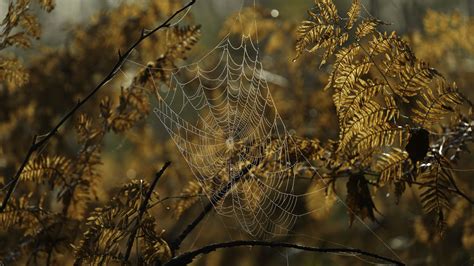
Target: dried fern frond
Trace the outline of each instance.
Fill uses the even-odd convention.
[[[451,180],[453,180],[453,174],[451,170],[448,170],[451,168],[446,159],[439,158],[426,168],[418,177],[421,183],[422,183],[421,188],[420,200],[422,204],[423,208],[426,213],[435,215],[436,225],[439,231],[442,232],[445,227],[445,217],[446,209],[450,208],[449,189],[451,186]]]
[[[162,55],[153,62],[148,63],[148,66],[140,71],[133,81],[132,85],[136,87],[137,86],[145,88],[149,92],[153,92],[157,87],[155,83],[157,80],[167,84],[171,77],[171,71],[164,70],[167,68],[174,68],[176,61],[186,59],[189,52],[196,44],[201,36],[200,25],[192,25],[194,26],[178,27],[174,27],[170,32],[168,41],[166,44],[165,50]]]
[[[374,101],[368,101],[354,112],[354,116],[347,122],[341,120],[341,130],[339,151],[348,151],[355,147],[359,147],[357,152],[363,152],[363,149],[367,150],[371,150],[376,147],[387,146],[391,145],[395,141],[394,135],[386,138],[378,139],[383,136],[378,136],[378,134],[382,134],[386,131],[389,135],[394,134],[401,134],[397,128],[391,126],[388,121],[389,121],[398,116],[399,111],[397,107],[392,105],[393,106],[382,107]],[[383,130],[379,133],[376,128],[388,130],[388,131]],[[389,128],[393,128],[394,130],[389,130]],[[353,143],[353,138],[355,139]]]
[[[379,20],[372,18],[366,18],[357,26],[355,34],[357,38],[359,40],[370,34],[374,33],[376,29],[379,25],[383,25],[383,22]]]
[[[171,30],[172,33],[168,42],[168,46],[167,51],[165,55],[171,58],[182,59],[182,60],[186,59],[186,55],[195,45],[198,41],[201,34],[200,25],[191,25],[193,26],[175,27]]]
[[[131,232],[132,227],[136,225],[136,221],[138,217],[139,207],[149,188],[149,184],[143,181],[136,180],[129,183],[125,184],[110,201],[104,208],[97,208],[87,220],[87,226],[88,228],[79,244],[75,249],[76,255],[76,263],[90,263],[95,264],[117,262],[123,260],[123,253],[125,245]],[[146,222],[140,224],[140,228],[146,232],[148,241],[155,242],[150,234],[156,234],[151,232],[150,223],[152,218],[145,211],[144,220]],[[156,200],[156,195],[152,197]]]
[[[21,87],[27,83],[29,77],[28,73],[18,59],[0,56],[0,81],[5,82],[8,90],[12,92],[16,89]]]
[[[367,74],[372,66],[372,62],[367,62],[362,62],[352,65],[353,64],[344,65],[339,69],[340,73],[334,73],[335,76],[333,86],[335,88],[335,92],[333,96],[334,103],[338,112],[338,116],[344,117],[346,116],[340,112],[347,108],[343,104],[347,98],[357,95],[359,88],[354,88],[358,85],[362,85],[363,83],[357,81],[362,77],[360,76]],[[345,121],[345,118],[341,119]]]
[[[392,146],[397,140],[399,143],[403,143],[403,139],[405,138],[406,132],[405,128],[400,126],[396,126],[387,123],[383,124],[377,125],[366,130],[361,132],[355,139],[352,145],[355,147],[355,151],[365,155],[369,154],[376,149],[385,146]]]
[[[348,30],[352,29],[352,28],[359,17],[361,9],[360,0],[353,0],[351,6],[348,11],[347,14],[347,19],[348,19],[345,26],[346,30]]]
[[[117,105],[116,110],[112,111],[110,119],[108,122],[110,123],[110,127],[117,133],[126,131],[133,127],[137,122],[145,118],[149,114],[150,110],[150,106],[148,96],[145,90],[140,87],[131,86],[130,88],[124,89],[122,88],[119,100],[119,104]]]
[[[327,85],[325,86],[324,90],[326,90],[334,86],[334,80],[336,76],[340,73],[340,69],[342,65],[347,64],[353,61],[355,56],[359,53],[360,49],[360,45],[356,44],[352,44],[347,47],[343,47],[335,53],[335,60],[333,70],[330,74]]]
[[[324,65],[329,57],[329,56],[333,54],[337,46],[341,46],[348,39],[348,35],[338,24],[340,20],[336,6],[331,0],[316,1],[316,6],[313,11],[308,11],[310,18],[310,20],[303,21],[297,29],[296,56],[295,61],[304,51],[313,52],[321,48],[326,49],[320,65]]]
[[[366,54],[372,61],[376,62],[377,67],[376,68],[378,75],[389,85],[392,92],[399,95],[403,100],[407,101],[405,97],[405,93],[398,88],[394,83],[403,83],[404,76],[400,74],[403,71],[409,66],[416,65],[417,60],[407,42],[402,39],[394,32],[387,34],[388,33],[373,32]],[[414,96],[413,92],[410,96]]]
[[[387,84],[376,80],[374,81],[370,79],[365,80],[363,79],[358,79],[355,85],[354,90],[351,94],[342,96],[339,103],[339,96],[334,99],[336,106],[339,106],[339,118],[341,124],[346,124],[348,120],[352,118],[360,110],[377,95],[387,95],[389,88]],[[395,107],[393,104],[391,108]]]
[[[197,42],[200,36],[200,26],[187,26],[185,27],[174,27],[169,34],[165,52],[155,62],[149,63],[147,67],[141,69],[133,80],[131,85],[126,88],[121,88],[121,92],[118,104],[114,110],[109,99],[103,100],[101,104],[101,112],[105,120],[107,128],[111,128],[115,132],[120,133],[129,130],[148,115],[150,111],[149,95],[160,87],[155,85],[156,81],[168,82],[170,79],[171,72],[162,68],[173,68],[176,61],[185,59],[189,51]]]
[[[374,168],[376,172],[380,173],[379,183],[383,185],[389,183],[399,182],[404,174],[405,167],[408,157],[408,153],[398,148],[392,148],[390,151],[382,153],[376,161]]]
[[[27,48],[31,47],[31,40],[29,36],[26,32],[18,32],[20,33],[16,33],[5,38],[3,42],[3,45],[8,46],[15,46],[21,48]]]
[[[437,91],[431,90],[424,90],[423,95],[421,93],[422,99],[416,101],[416,108],[413,110],[414,116],[413,120],[423,127],[427,126],[428,127],[437,125],[443,119],[448,115],[455,113],[455,109],[461,104],[463,103],[463,98],[458,91],[455,82],[451,85],[447,85],[444,80],[441,79],[437,87]]]
[[[52,185],[59,183],[63,183],[69,176],[73,174],[74,168],[74,163],[69,159],[65,157],[61,156],[39,156],[38,158],[29,162],[26,166],[20,177],[21,179],[38,183],[49,183]]]
[[[80,114],[77,120],[76,119],[75,127],[78,143],[84,145],[90,145],[96,142],[97,141],[93,141],[101,138],[103,134],[103,130],[100,129],[93,125],[93,122],[91,118],[85,114]]]
[[[43,201],[41,200],[38,202],[34,202],[33,194],[29,193],[20,197],[17,199],[12,199],[9,203],[4,211],[0,213],[0,231],[7,232],[13,228],[17,230],[23,230],[25,236],[27,236],[35,234],[39,227],[41,222],[40,218],[45,212],[43,209]]]
[[[352,62],[352,64],[343,64],[339,67],[338,72],[335,77],[333,86],[336,90],[336,94],[341,95],[347,95],[351,93],[354,89],[355,84],[359,78],[368,73],[373,65],[373,63],[367,60],[359,62]]]
[[[420,90],[429,90],[431,82],[432,82],[434,77],[438,74],[437,71],[430,67],[425,63],[421,61],[418,61],[414,64],[405,64],[405,66],[399,73],[401,83],[396,90],[401,96],[413,96],[417,95]]]
[[[10,46],[17,46],[23,48],[27,48],[31,46],[31,38],[39,38],[41,34],[41,28],[35,16],[31,14],[29,7],[31,0],[18,0],[16,1],[11,1],[8,7],[8,10],[3,20],[0,25],[2,28],[0,35],[0,50]],[[53,1],[48,1],[40,0],[39,3],[47,12],[51,11],[54,7]],[[16,33],[11,34],[12,32]]]

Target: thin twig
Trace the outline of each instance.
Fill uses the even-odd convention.
[[[290,248],[307,251],[319,253],[348,254],[364,256],[383,261],[389,264],[400,265],[405,265],[404,263],[396,260],[373,253],[358,249],[346,248],[322,248],[282,242],[276,242],[252,240],[239,240],[235,241],[212,244],[189,252],[184,253],[171,259],[171,260],[164,264],[166,266],[181,266],[190,264],[197,256],[215,251],[218,249],[248,246],[260,246],[274,248]]]
[[[239,181],[244,176],[249,172],[252,167],[259,164],[258,161],[248,165],[240,171],[237,175],[233,176],[227,184],[213,195],[210,199],[210,201],[205,207],[202,211],[184,230],[175,240],[170,243],[170,247],[173,253],[173,254],[179,249],[181,244],[184,240],[202,220],[213,208],[213,206],[221,201],[225,196]]]
[[[133,228],[128,240],[126,252],[124,256],[124,262],[128,261],[133,245],[140,223],[141,219],[143,215],[147,209],[147,206],[156,185],[166,169],[171,163],[171,162],[167,161],[164,165],[161,170],[157,173],[156,174],[154,179],[148,190],[146,195],[139,208],[139,212],[137,218],[135,226]]]
[[[59,122],[56,126],[39,141],[37,141],[37,137],[35,135],[33,144],[30,147],[20,167],[16,173],[12,182],[0,207],[0,212],[3,212],[19,180],[20,176],[29,160],[32,154],[49,141],[58,131],[61,126],[82,106],[88,101],[107,83],[116,75],[125,61],[131,53],[142,41],[161,29],[170,27],[170,21],[177,15],[193,5],[196,0],[191,0],[188,4],[183,7],[170,16],[167,20],[152,30],[147,32],[146,33],[143,29],[140,36],[137,41],[130,46],[123,55],[119,50],[118,54],[119,56],[117,61],[109,73],[87,96],[76,104]]]
[[[203,194],[184,194],[186,195],[174,196],[168,196],[158,200],[155,202],[150,204],[150,208],[152,208],[159,204],[161,204],[166,201],[170,200],[185,199],[197,197],[204,197],[207,195]]]

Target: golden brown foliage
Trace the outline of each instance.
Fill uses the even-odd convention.
[[[106,262],[114,258],[119,258],[118,240],[127,236],[120,233],[124,226],[132,226],[133,218],[123,214],[133,215],[131,208],[142,199],[137,196],[137,183],[133,182],[124,186],[107,207],[90,212],[97,203],[101,174],[98,169],[102,163],[102,149],[108,133],[112,131],[118,134],[123,134],[129,131],[146,117],[150,110],[149,100],[155,89],[152,79],[166,80],[166,74],[155,69],[172,65],[175,61],[184,59],[187,53],[196,42],[199,35],[199,26],[187,26],[182,28],[174,27],[168,31],[168,42],[164,43],[161,48],[164,53],[154,62],[144,69],[138,69],[133,82],[125,88],[122,87],[116,101],[114,94],[103,97],[99,104],[99,108],[77,116],[74,123],[76,131],[76,152],[68,153],[66,149],[65,155],[50,155],[44,152],[29,161],[21,175],[21,183],[27,183],[28,188],[20,188],[21,191],[30,190],[35,191],[10,202],[1,216],[3,234],[13,230],[23,231],[23,238],[12,240],[7,248],[1,251],[0,255],[5,263],[19,260],[24,261],[25,254],[33,261],[43,260],[47,263],[58,263],[62,260],[60,254],[73,252],[68,243],[77,245],[77,261],[95,263]],[[80,75],[86,65],[92,64],[101,69],[89,56],[103,50],[105,46],[127,44],[133,37],[120,43],[113,36],[103,36],[108,42],[97,41],[96,33],[116,34],[130,26],[126,22],[133,21],[131,14],[143,17],[142,24],[151,18],[161,19],[181,5],[161,2],[153,4],[146,9],[135,6],[123,6],[100,19],[108,23],[97,21],[86,30],[79,29],[74,33],[73,49],[50,53],[33,64],[33,73],[29,86],[44,86],[47,81],[42,79],[51,72],[76,71],[76,75]],[[160,250],[167,245],[154,230],[156,226],[153,217],[146,213],[140,224],[140,229],[145,261],[150,262],[171,257],[169,249]],[[20,82],[26,83],[28,76],[11,69],[22,68],[15,60],[4,60],[1,74],[3,84],[19,87]],[[67,75],[46,85],[58,90],[70,85],[88,87],[89,72],[82,72],[86,77],[71,81]],[[12,16],[20,16],[20,9],[27,6],[29,1],[19,1],[16,7],[12,4],[5,20],[5,32],[18,25],[26,27],[24,23],[19,25]],[[15,135],[14,127],[20,127],[23,121],[11,119],[14,123],[5,134]],[[36,99],[26,98],[24,102],[20,100],[18,106],[11,107],[20,110],[25,105],[36,104],[28,102]],[[52,1],[40,1],[46,10],[52,8]],[[26,29],[25,34],[40,33],[32,29],[33,24]],[[57,108],[64,108],[68,103],[57,102]],[[121,225],[112,223],[115,218],[122,219]],[[140,184],[140,190],[146,191],[147,187],[146,183]],[[119,198],[124,196],[127,201],[120,205]],[[86,227],[81,226],[82,221],[89,221]],[[32,113],[37,120],[42,114]],[[105,30],[115,24],[113,31]],[[5,43],[12,44],[11,39],[6,39]],[[42,193],[50,189],[55,193]],[[23,246],[16,252],[12,252],[19,246]],[[116,25],[117,21],[121,22],[121,28]],[[47,66],[41,65],[47,59]],[[66,62],[69,69],[63,69]],[[84,237],[79,233],[84,229]],[[130,222],[124,224],[124,219]],[[47,116],[53,115],[48,111]],[[129,18],[124,21],[124,16]],[[68,143],[63,141],[61,145]]]
[[[332,89],[334,103],[338,117],[340,131],[336,159],[342,161],[353,160],[346,170],[351,173],[347,184],[348,194],[347,203],[352,210],[364,217],[374,218],[373,212],[375,208],[371,199],[364,173],[377,176],[374,182],[380,186],[394,184],[397,196],[416,179],[422,191],[420,200],[427,213],[435,212],[438,226],[442,227],[452,192],[457,190],[453,174],[449,169],[447,154],[448,150],[435,150],[434,146],[417,139],[412,130],[420,128],[427,132],[439,132],[464,121],[460,120],[462,104],[469,107],[469,103],[454,84],[449,83],[439,72],[415,56],[408,43],[394,33],[380,32],[376,26],[383,23],[377,20],[360,18],[360,9],[355,7],[359,5],[358,0],[353,2],[348,14],[347,24],[343,25],[334,4],[330,1],[316,1],[316,7],[311,11],[309,20],[302,22],[298,29],[297,54],[322,50],[321,65],[326,64],[333,55],[331,70],[326,89]],[[425,150],[421,155],[413,154]],[[356,28],[355,32],[351,31],[352,26]]]
[[[472,182],[456,175],[453,169],[459,164],[472,138],[474,124],[470,110],[471,104],[451,78],[460,76],[464,82],[470,78],[461,75],[459,58],[453,59],[446,77],[433,67],[457,45],[466,53],[474,53],[471,36],[467,40],[461,37],[472,31],[472,20],[466,23],[458,13],[446,15],[430,10],[424,20],[426,34],[416,33],[410,43],[396,33],[379,30],[385,23],[373,17],[364,17],[359,0],[354,0],[343,18],[332,0],[319,0],[309,12],[308,18],[299,25],[273,18],[265,8],[246,8],[239,13],[244,23],[239,25],[232,16],[223,25],[222,33],[238,38],[243,34],[254,36],[258,33],[263,53],[280,60],[264,61],[269,85],[281,115],[293,134],[289,158],[281,158],[274,152],[282,140],[273,140],[261,162],[249,171],[253,178],[265,178],[270,165],[283,163],[287,159],[296,165],[289,170],[298,173],[297,187],[308,191],[305,209],[326,208],[326,212],[311,212],[312,221],[306,224],[306,229],[315,227],[334,212],[338,195],[344,195],[350,224],[358,218],[378,221],[378,213],[385,214],[377,192],[392,190],[400,204],[419,205],[425,212],[412,219],[414,239],[426,245],[440,243],[441,233],[451,228],[462,233],[458,240],[468,250],[474,246],[474,223],[469,189]],[[170,28],[145,40],[130,60],[149,62],[146,66],[124,66],[121,70],[134,77],[126,83],[119,79],[113,81],[97,99],[92,99],[56,140],[52,141],[29,161],[21,176],[21,182],[0,218],[0,241],[7,248],[0,250],[0,262],[48,264],[92,264],[131,263],[126,254],[130,241],[139,247],[131,253],[139,265],[166,262],[176,255],[167,234],[160,230],[167,219],[171,221],[171,234],[200,198],[216,189],[202,186],[192,178],[190,170],[172,167],[166,172],[168,181],[161,190],[176,196],[163,197],[154,192],[140,220],[140,206],[151,185],[136,176],[150,176],[154,165],[164,160],[183,161],[170,139],[162,140],[147,122],[159,82],[169,83],[172,68],[185,59],[200,37],[200,25],[190,25]],[[152,1],[146,5],[128,4],[94,18],[88,26],[74,29],[68,46],[60,50],[48,49],[24,68],[21,59],[10,55],[0,55],[0,83],[1,103],[7,112],[0,114],[1,144],[0,156],[5,158],[5,172],[0,175],[0,185],[8,185],[27,144],[25,130],[44,132],[54,124],[60,114],[97,83],[98,76],[108,71],[117,54],[103,52],[118,50],[135,40],[140,29],[149,27],[181,7],[180,1]],[[12,1],[1,25],[0,50],[10,47],[30,48],[33,40],[42,34],[36,16],[27,8],[30,0]],[[250,185],[243,201],[251,209],[258,209],[263,195]],[[127,139],[123,152],[131,154],[125,159],[110,151],[110,144],[118,138]],[[178,199],[169,206],[174,215],[156,211],[152,207],[166,204],[168,199]],[[54,8],[54,1],[40,0],[39,5],[48,12]],[[133,180],[117,186],[117,178],[126,175]],[[224,168],[221,176],[215,176],[221,182],[229,180]],[[206,228],[212,237],[223,232]],[[326,192],[324,199],[313,192],[319,190]],[[244,168],[250,162],[240,162],[237,167]],[[322,56],[318,61],[307,53]],[[302,160],[300,153],[310,161]]]

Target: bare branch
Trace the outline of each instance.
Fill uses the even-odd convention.
[[[163,265],[168,266],[189,265],[197,256],[215,251],[218,249],[230,248],[246,246],[260,246],[274,248],[291,248],[306,251],[319,253],[348,254],[368,257],[393,265],[406,265],[402,262],[392,259],[373,253],[358,249],[346,248],[322,248],[282,242],[275,242],[252,240],[236,240],[238,241],[233,241],[213,244],[197,249],[193,251],[187,252],[175,257]]]

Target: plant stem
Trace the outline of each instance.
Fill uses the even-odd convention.
[[[130,256],[134,241],[139,228],[141,219],[143,215],[147,209],[147,206],[156,185],[166,169],[171,163],[171,162],[167,161],[164,165],[161,170],[157,173],[156,174],[154,179],[148,190],[146,195],[139,208],[139,212],[137,218],[136,223],[131,232],[127,243],[127,247],[126,252],[124,256],[124,262],[128,261],[128,260]]]

